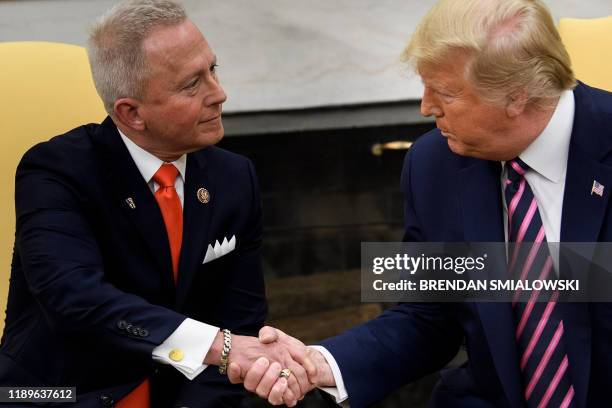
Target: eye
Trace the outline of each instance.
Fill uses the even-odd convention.
[[[217,70],[217,67],[219,67],[219,65],[215,63],[210,67],[210,72],[213,74],[215,74]]]
[[[438,92],[441,98],[444,103],[450,103],[453,101],[454,97],[453,95],[447,94],[446,93]]]
[[[190,82],[188,84],[184,89],[192,89],[198,86],[200,82],[200,77],[196,77],[198,78],[195,78]]]

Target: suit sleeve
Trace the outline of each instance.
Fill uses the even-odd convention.
[[[452,304],[424,303],[403,303],[385,311],[375,319],[353,328],[339,335],[326,340],[321,343],[333,356],[338,364],[348,393],[348,400],[351,406],[367,406],[383,398],[389,393],[402,385],[442,368],[457,352],[462,339],[462,332],[453,315]],[[426,236],[420,224],[414,207],[412,177],[412,150],[408,151],[402,173],[402,188],[405,198],[405,228],[404,241],[425,241]]]
[[[103,259],[74,182],[66,175],[41,163],[37,158],[46,151],[39,149],[25,154],[17,170],[15,199],[16,203],[16,248],[29,290],[41,308],[49,326],[58,331],[76,332],[100,342],[100,346],[113,346],[130,353],[139,353],[145,359],[151,359],[151,351],[175,330],[186,317],[166,308],[151,304],[138,296],[123,292],[115,287],[106,280]]]

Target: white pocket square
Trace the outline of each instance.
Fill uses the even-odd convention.
[[[235,249],[236,239],[234,234],[229,241],[224,237],[222,244],[217,240],[214,245],[209,244],[206,254],[202,263],[205,264],[221,257],[229,253]]]

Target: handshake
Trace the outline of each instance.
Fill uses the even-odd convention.
[[[290,407],[294,406],[310,391],[316,387],[335,386],[335,382],[331,369],[323,355],[316,349],[306,346],[299,340],[288,335],[277,329],[268,326],[262,328],[259,333],[259,338],[247,336],[233,335],[231,343],[231,350],[228,357],[227,374],[229,379],[233,384],[244,383],[245,388],[263,398],[273,405],[285,404]],[[223,335],[220,331],[204,363],[219,365],[220,351],[223,347]]]

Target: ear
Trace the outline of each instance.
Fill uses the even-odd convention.
[[[130,129],[141,132],[145,130],[145,123],[139,112],[140,104],[138,100],[131,98],[120,98],[115,101],[114,108],[114,113],[116,118],[121,124]]]
[[[529,100],[528,94],[525,90],[521,90],[512,94],[507,97],[506,109],[506,113],[509,118],[514,118],[522,114],[526,108]]]

